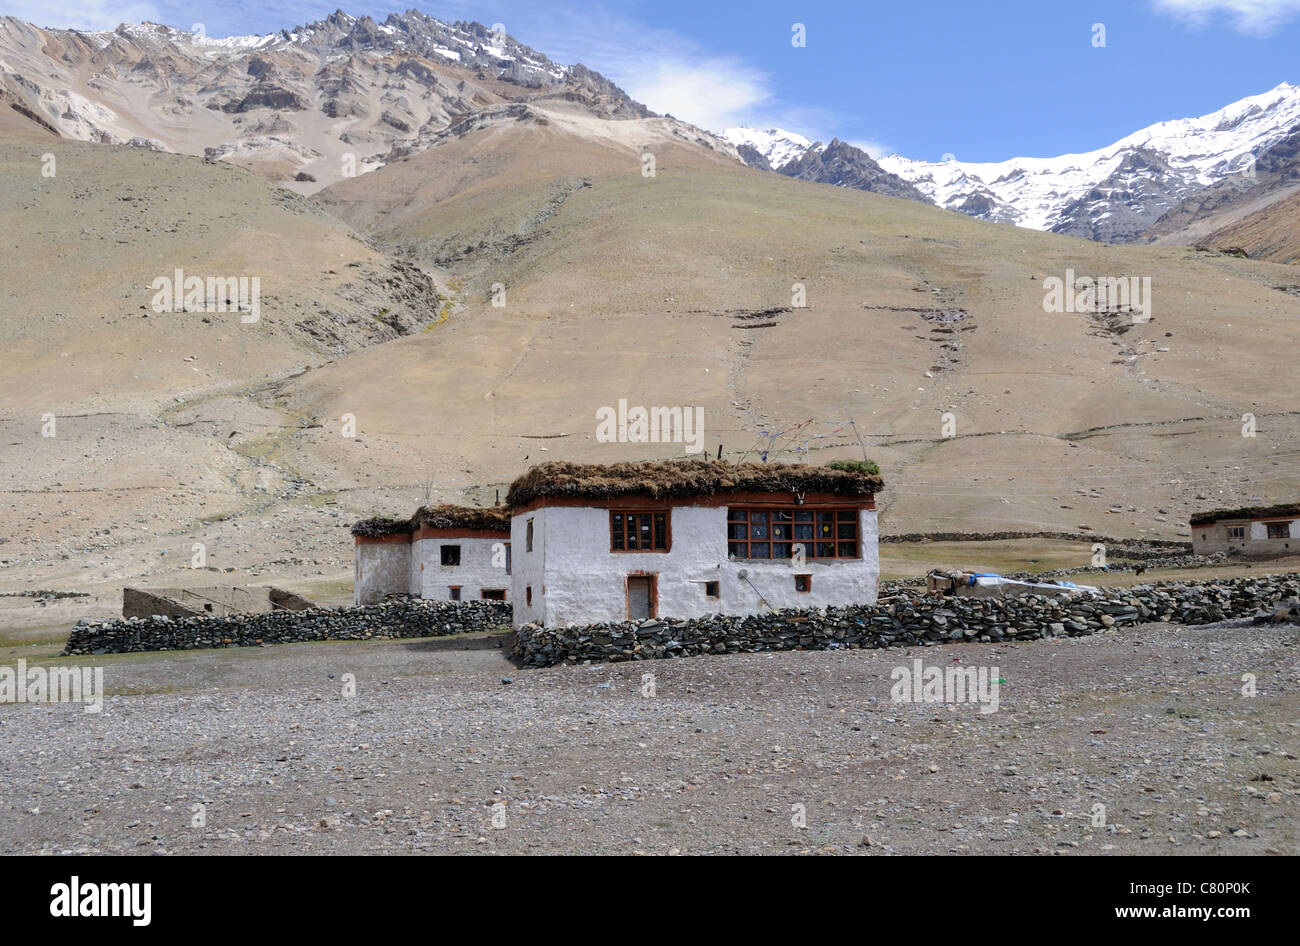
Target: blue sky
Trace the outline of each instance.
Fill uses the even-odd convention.
[[[390,4],[365,0],[342,6],[347,12],[382,19],[387,12],[413,6],[444,20],[467,19],[504,24],[510,34],[563,63],[583,62],[613,79],[648,106],[715,130],[734,124],[782,127],[824,140],[837,136],[878,152],[893,151],[921,159],[999,160],[1018,155],[1048,156],[1100,147],[1156,121],[1202,114],[1285,81],[1300,84],[1300,0],[910,0],[906,2],[709,2],[602,0],[568,3],[545,0],[403,0]],[[233,0],[226,2],[159,0],[0,0],[0,12],[44,25],[99,28],[146,19],[188,29],[199,21],[211,36],[268,32],[321,18],[340,5],[340,0]],[[807,45],[798,49],[790,43],[793,23],[805,24]],[[1094,46],[1094,23],[1105,26],[1105,47]]]

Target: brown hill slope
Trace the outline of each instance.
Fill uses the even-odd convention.
[[[1251,258],[1291,265],[1300,264],[1300,189],[1290,195],[1212,233],[1203,240],[1202,244],[1224,250],[1242,250]]]
[[[1295,492],[1295,402],[1284,346],[1300,335],[1300,303],[1274,288],[1278,268],[1177,248],[1111,247],[978,222],[917,204],[743,171],[689,147],[568,127],[553,113],[470,132],[370,176],[326,189],[317,199],[374,238],[445,270],[466,308],[439,330],[357,355],[285,387],[291,402],[321,416],[354,410],[366,432],[363,467],[352,445],[311,435],[296,442],[297,462],[338,476],[332,481],[374,507],[409,505],[410,491],[391,499],[385,491],[417,471],[454,495],[476,483],[500,484],[537,459],[612,460],[683,453],[681,447],[597,442],[595,411],[618,403],[702,406],[708,449],[737,457],[766,444],[765,436],[812,419],[813,423],[779,440],[772,456],[859,457],[858,432],[887,472],[887,529],[1075,529],[1175,537],[1202,494]],[[1155,319],[1119,334],[1089,315],[1044,312],[1044,278],[1067,272],[1151,277]],[[1242,413],[1258,415],[1259,437],[1241,437]],[[643,177],[638,156],[656,150],[657,174]],[[807,308],[791,306],[795,283],[806,286]],[[504,306],[491,305],[492,285],[505,287]],[[941,436],[945,413],[951,413],[957,436]]]
[[[227,164],[58,139],[44,134],[0,137],[0,286],[0,334],[5,339],[0,391],[0,563],[72,555],[72,550],[111,546],[133,562],[109,562],[108,574],[139,574],[134,543],[190,526],[201,517],[265,503],[296,483],[263,459],[285,426],[301,423],[240,398],[220,401],[221,393],[251,389],[359,347],[412,331],[436,319],[440,300],[424,273],[380,255],[316,205]],[[260,279],[259,320],[245,324],[249,311],[156,311],[153,281],[177,271],[205,279],[246,277]],[[211,399],[223,407],[201,421],[188,412]],[[78,564],[98,558],[78,553]]]
[[[496,490],[538,459],[620,460],[685,454],[685,444],[600,442],[596,411],[619,404],[701,408],[704,448],[737,459],[876,458],[889,485],[881,496],[884,531],[1091,529],[1104,534],[1178,536],[1191,510],[1292,499],[1299,489],[1290,351],[1300,333],[1300,298],[1277,290],[1286,268],[1180,247],[1110,247],[987,223],[910,202],[752,171],[701,145],[668,120],[601,121],[581,107],[558,103],[493,109],[418,154],[321,192],[320,202],[366,235],[240,170],[188,158],[72,143],[0,145],[0,224],[8,237],[0,324],[13,343],[1,372],[0,473],[7,541],[0,550],[5,586],[184,581],[195,541],[232,582],[288,577],[344,585],[350,570],[349,521],[373,513],[408,515],[419,503],[492,499]],[[263,274],[263,318],[257,335],[222,315],[147,312],[150,279],[174,269]],[[1044,312],[1044,279],[1067,273],[1151,277],[1154,321],[1125,328],[1085,314]],[[429,295],[382,248],[424,265],[457,299],[446,321],[421,323]],[[58,177],[40,178],[39,155],[52,146],[59,155]],[[1241,436],[1245,412],[1257,416],[1258,437]],[[41,437],[44,414],[57,416],[58,436]]]

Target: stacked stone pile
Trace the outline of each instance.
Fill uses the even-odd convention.
[[[359,607],[228,615],[219,617],[192,617],[173,619],[159,616],[102,622],[80,621],[72,631],[63,654],[97,654],[162,650],[181,650],[323,640],[351,640],[440,636],[509,627],[512,613],[509,603],[485,601],[452,602],[415,599],[401,599]]]
[[[877,606],[778,611],[741,617],[720,615],[690,620],[656,620],[563,627],[524,626],[518,630],[514,656],[525,665],[542,666],[587,660],[599,662],[798,649],[873,648],[964,641],[997,641],[1085,635],[1140,623],[1162,621],[1186,624],[1204,624],[1275,611],[1277,602],[1300,594],[1300,574],[1195,582],[1169,582],[1110,590],[1103,596],[1079,595],[1066,598],[1030,594],[1011,598],[932,597],[911,590],[881,600]]]

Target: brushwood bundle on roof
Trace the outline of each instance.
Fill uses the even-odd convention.
[[[360,521],[354,524],[351,531],[354,536],[372,537],[413,532],[420,527],[476,529],[509,532],[510,516],[506,507],[470,507],[444,504],[435,506],[421,507],[411,518],[401,519],[386,517],[376,517]]]
[[[1300,516],[1300,502],[1267,506],[1259,506],[1217,509],[1194,514],[1189,520],[1191,525],[1207,525],[1221,520]]]
[[[877,466],[869,461],[823,466],[751,463],[736,464],[724,461],[667,460],[622,463],[607,465],[554,461],[535,466],[511,483],[506,504],[514,509],[541,497],[603,499],[634,495],[666,498],[706,496],[721,492],[816,492],[863,498],[878,492],[884,485]]]

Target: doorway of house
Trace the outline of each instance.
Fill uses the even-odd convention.
[[[640,620],[655,617],[655,576],[628,576],[627,581],[628,613],[630,620]]]

